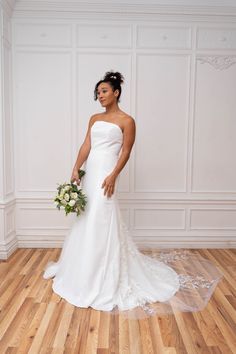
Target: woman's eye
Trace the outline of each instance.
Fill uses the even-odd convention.
[[[102,92],[97,92],[97,95],[100,95],[102,93],[106,93],[108,91],[106,90],[102,90]]]

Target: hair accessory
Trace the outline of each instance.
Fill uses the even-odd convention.
[[[114,75],[110,76],[110,78],[112,78],[116,79],[118,78]]]

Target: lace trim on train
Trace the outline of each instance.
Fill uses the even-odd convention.
[[[183,274],[179,274],[180,288],[190,289],[207,288],[209,289],[213,284],[214,280],[209,281],[205,279],[203,275],[198,275],[194,276]],[[168,253],[161,252],[159,257],[160,261],[162,261],[167,264],[171,262],[190,259],[189,258],[191,253],[187,250],[174,250]]]
[[[181,274],[179,274],[180,288],[188,289],[192,289],[207,288],[207,289],[211,288],[211,287],[215,281],[214,280],[208,281],[202,276],[198,275],[194,277],[189,275]]]
[[[147,266],[154,276],[156,276],[154,262],[153,258],[157,260],[166,264],[177,261],[183,260],[187,260],[191,253],[187,250],[175,250],[168,252],[160,252],[157,254],[154,253],[147,256],[139,251],[136,245],[133,241],[125,224],[121,218],[121,237],[124,237],[121,241],[121,271],[120,280],[121,296],[124,300],[130,297],[134,298],[136,305],[142,307],[146,314],[153,315],[157,312],[149,305],[155,301],[151,298],[142,295],[143,290],[140,285],[132,280],[132,284],[129,279],[129,284],[126,283],[128,271],[127,266],[127,257],[124,255],[128,253],[133,257],[141,257],[146,266]],[[182,289],[195,289],[204,288],[208,289],[214,284],[215,280],[208,281],[201,273],[195,276],[184,274],[177,274],[180,286],[178,291]]]

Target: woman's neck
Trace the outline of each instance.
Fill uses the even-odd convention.
[[[118,105],[119,104],[115,103],[111,105],[106,107],[105,114],[110,114],[118,112],[120,110]]]

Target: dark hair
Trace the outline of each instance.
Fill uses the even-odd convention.
[[[109,83],[114,91],[119,89],[119,93],[117,99],[118,103],[122,91],[121,86],[121,85],[124,81],[124,78],[121,73],[117,72],[110,71],[105,73],[104,78],[97,83],[94,90],[94,100],[97,100],[97,90],[99,85],[104,82],[105,83]]]

